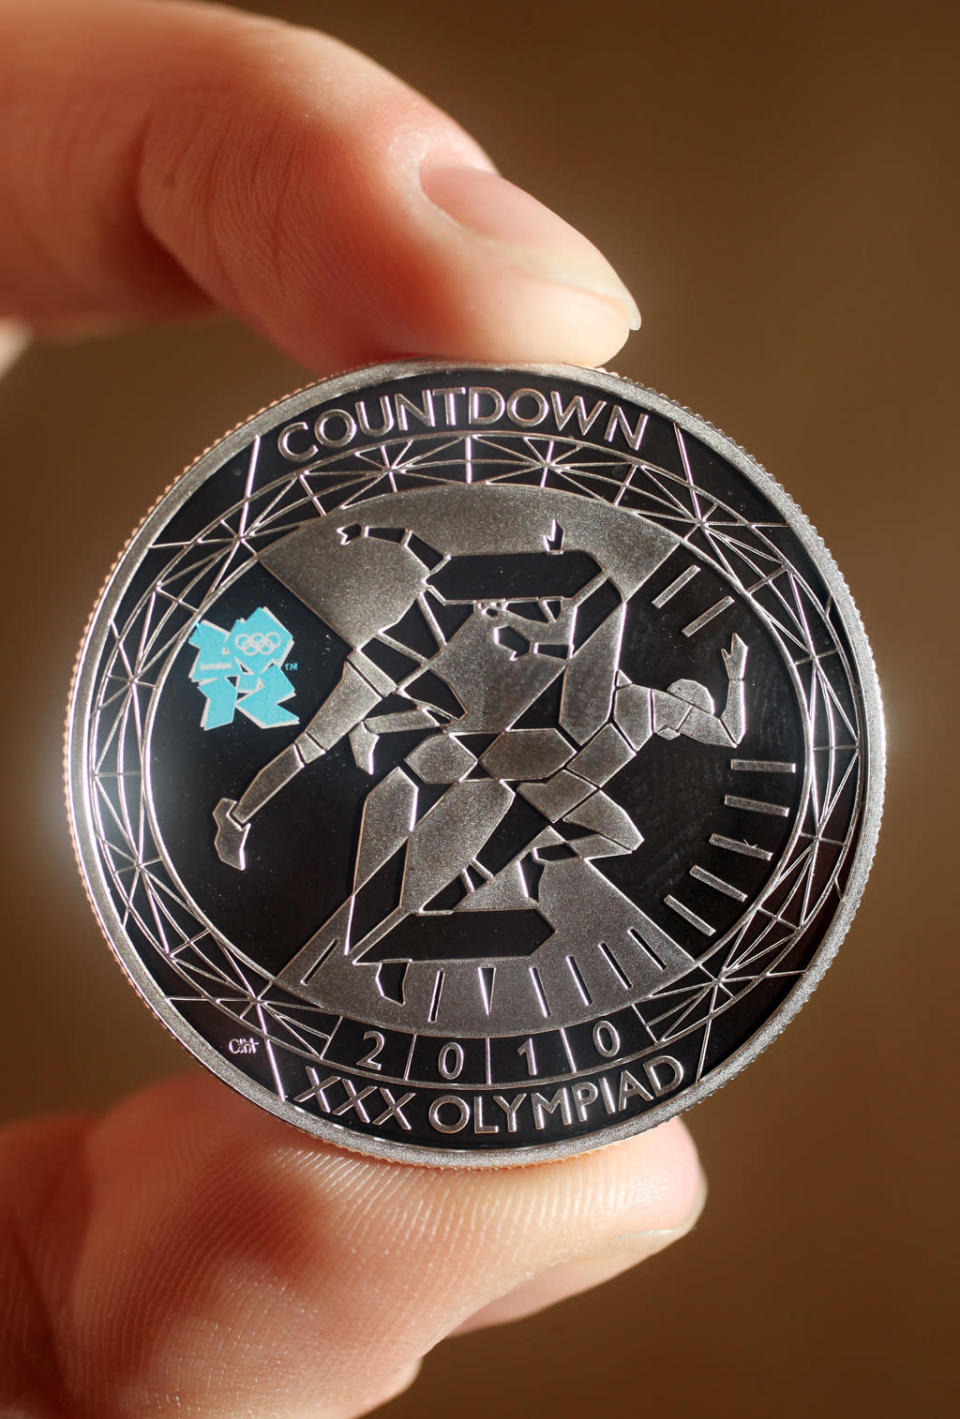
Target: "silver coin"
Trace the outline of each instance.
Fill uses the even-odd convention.
[[[250,1099],[311,1133],[365,1153],[442,1165],[494,1165],[577,1153],[652,1126],[705,1097],[768,1044],[817,984],[850,922],[872,859],[882,799],[883,738],[880,700],[868,645],[847,588],[822,542],[784,491],[742,450],[693,414],[612,374],[568,368],[406,363],[358,371],[307,388],[264,411],[211,448],[162,498],[122,554],[92,617],[78,662],[68,721],[69,806],[77,853],[93,908],[124,970],[161,1019],[201,1062]]]

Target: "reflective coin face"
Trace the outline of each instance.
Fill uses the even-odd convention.
[[[86,884],[103,928],[132,981],[185,1046],[229,1083],[260,1105],[342,1146],[412,1161],[477,1166],[571,1153],[639,1131],[695,1102],[760,1051],[808,995],[845,932],[867,873],[879,819],[883,737],[873,668],[858,616],[828,552],[783,491],[734,445],[689,413],[614,376],[580,369],[407,364],[357,372],[308,388],[262,413],[211,449],[162,499],[122,556],[90,624],[74,685],[68,753],[72,823]]]

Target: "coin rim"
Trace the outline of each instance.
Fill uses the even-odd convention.
[[[236,1092],[307,1133],[355,1153],[422,1166],[475,1169],[525,1165],[585,1153],[643,1132],[689,1109],[727,1083],[771,1043],[808,1000],[834,958],[859,904],[874,857],[883,806],[885,742],[882,702],[872,653],[860,616],[842,573],[817,531],[783,486],[739,445],[690,409],[613,372],[560,364],[511,364],[417,359],[366,366],[313,383],[275,401],[212,444],[160,497],[121,551],[91,613],[76,663],[69,697],[65,745],[65,782],[71,837],[85,891],[108,945],[135,991],[181,1045]],[[849,640],[863,700],[865,777],[860,830],[843,899],[802,978],[760,1027],[707,1076],[642,1114],[576,1138],[481,1151],[407,1143],[364,1134],[305,1111],[294,1111],[271,1091],[229,1063],[169,1002],[127,937],[104,880],[92,828],[89,782],[85,771],[91,702],[112,612],[158,532],[199,486],[255,437],[271,432],[282,418],[293,417],[313,405],[387,381],[467,371],[571,379],[630,402],[638,402],[675,423],[729,462],[778,509],[819,571],[836,604]]]

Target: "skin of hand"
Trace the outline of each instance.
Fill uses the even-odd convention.
[[[0,0],[0,315],[41,332],[74,332],[223,308],[243,318],[308,367],[323,371],[400,353],[519,362],[544,359],[594,364],[612,356],[638,321],[635,305],[610,265],[581,234],[497,174],[483,151],[449,118],[378,66],[329,37],[213,6],[116,0]],[[13,1126],[0,1133],[0,1412],[14,1419],[245,1419],[330,1419],[363,1414],[409,1385],[424,1354],[445,1336],[522,1317],[613,1276],[690,1230],[705,1194],[693,1144],[678,1119],[613,1147],[553,1164],[458,1174],[362,1159],[314,1140],[241,1100],[213,1078],[196,1073],[154,1086],[99,1117],[59,1117]]]

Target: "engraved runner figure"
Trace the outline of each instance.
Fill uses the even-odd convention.
[[[412,960],[415,952],[408,944],[391,952],[390,934],[409,919],[477,912],[537,912],[555,932],[588,909],[598,937],[614,944],[632,932],[656,945],[658,928],[590,862],[635,851],[644,838],[634,821],[603,787],[656,735],[731,749],[745,734],[744,673],[748,647],[736,634],[721,655],[728,683],[724,708],[717,714],[710,691],[698,682],[681,678],[662,690],[632,683],[619,667],[628,599],[592,552],[564,547],[563,529],[555,523],[537,551],[446,555],[405,527],[353,525],[339,529],[341,547],[351,546],[376,574],[362,610],[331,571],[310,596],[311,608],[350,639],[350,617],[368,621],[370,595],[381,606],[384,629],[355,635],[339,681],[296,739],[258,772],[238,800],[222,798],[214,810],[217,852],[223,862],[243,871],[250,829],[258,811],[306,767],[347,737],[357,765],[372,774],[382,737],[421,729],[426,735],[370,792],[364,805],[349,895],[277,978],[294,989],[317,973],[330,953],[355,962]],[[483,861],[485,847],[507,828],[518,795],[542,817],[505,865],[493,871]],[[518,725],[545,692],[560,683],[557,723],[540,727]],[[403,860],[392,899],[383,899],[383,870],[399,853]]]

